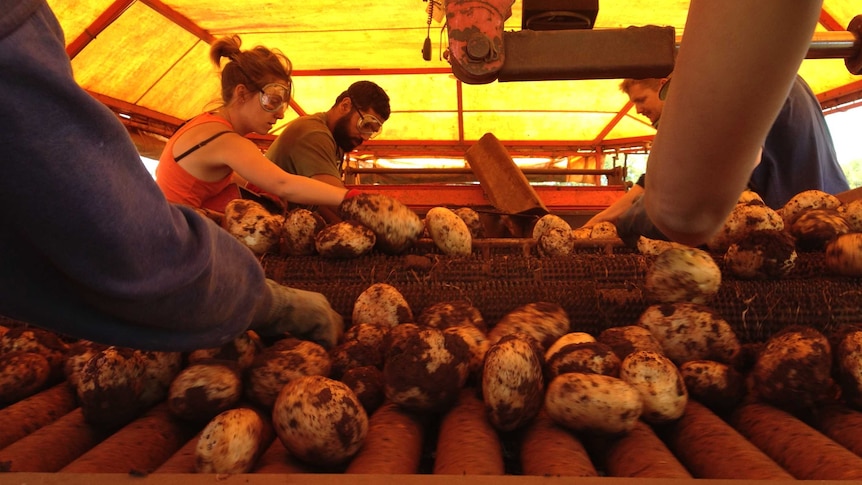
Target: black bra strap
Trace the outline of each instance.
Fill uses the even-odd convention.
[[[196,150],[204,146],[216,138],[222,135],[227,133],[231,133],[233,131],[223,131],[213,135],[187,150],[175,158],[175,162],[179,162],[180,160]]]

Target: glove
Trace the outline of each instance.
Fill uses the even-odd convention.
[[[336,345],[343,334],[343,318],[333,309],[324,295],[320,293],[291,288],[279,284],[271,279],[266,279],[267,285],[272,295],[272,307],[260,325],[253,329],[263,336],[287,333],[299,338],[315,342],[328,349]]]
[[[647,215],[645,207],[643,203],[643,198],[640,197],[635,200],[630,208],[618,218],[615,224],[616,226],[618,235],[628,247],[636,247],[639,236],[644,236],[651,239],[662,240],[670,240],[656,228]]]

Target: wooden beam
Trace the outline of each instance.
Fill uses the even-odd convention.
[[[93,40],[119,17],[126,10],[133,4],[135,0],[116,0],[100,15],[75,39],[66,46],[66,52],[70,59],[73,59]]]

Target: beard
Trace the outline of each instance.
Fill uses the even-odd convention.
[[[347,153],[353,150],[361,144],[363,140],[360,138],[355,138],[350,136],[350,129],[349,122],[352,117],[348,114],[337,121],[333,129],[333,137],[338,147]]]

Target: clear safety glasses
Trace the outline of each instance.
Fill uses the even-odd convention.
[[[372,115],[368,114],[363,114],[354,103],[353,106],[359,115],[359,118],[357,122],[357,129],[359,133],[371,139],[376,137],[381,133],[383,124],[379,119]]]
[[[268,112],[275,112],[286,108],[290,100],[290,87],[280,83],[269,83],[259,90],[259,99],[262,109]]]

